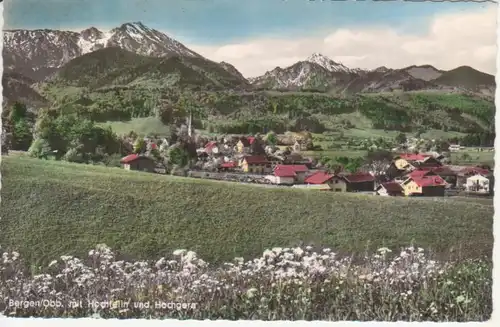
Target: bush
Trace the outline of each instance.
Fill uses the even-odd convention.
[[[389,249],[383,248],[357,262],[348,257],[340,257],[327,248],[315,250],[311,247],[279,248],[264,251],[261,257],[245,262],[243,258],[236,258],[231,262],[213,267],[200,258],[193,251],[176,250],[170,258],[163,257],[156,261],[123,261],[105,245],[99,245],[83,260],[69,256],[62,256],[34,274],[28,272],[18,252],[5,252],[0,267],[0,296],[21,301],[37,301],[48,300],[65,304],[65,308],[27,306],[16,308],[12,305],[0,304],[0,311],[9,316],[26,317],[78,317],[99,316],[105,318],[143,318],[285,320],[430,321],[486,321],[492,313],[492,288],[491,263],[481,260],[472,260],[461,262],[438,262],[427,257],[423,249],[411,247],[402,250],[398,256],[391,256]],[[89,307],[87,299],[115,304],[109,308]],[[165,303],[165,308],[156,307],[155,303]],[[177,306],[176,311],[167,306]]]
[[[49,142],[47,140],[43,139],[35,139],[28,150],[28,154],[32,157],[39,158],[46,158],[52,153]]]

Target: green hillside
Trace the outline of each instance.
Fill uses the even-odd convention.
[[[230,73],[218,64],[202,58],[176,57],[165,58],[149,57],[142,56],[116,47],[111,47],[95,51],[76,58],[70,61],[65,65],[49,80],[48,84],[55,86],[66,86],[85,87],[91,90],[99,88],[115,86],[126,86],[156,88],[175,87],[179,88],[186,87],[197,87],[202,89],[239,87],[247,84],[246,80],[237,77]]]
[[[380,93],[362,93],[347,95],[331,93],[260,91],[251,89],[245,79],[225,69],[223,65],[201,58],[174,57],[166,58],[143,57],[118,48],[106,48],[85,55],[70,61],[48,81],[37,85],[37,91],[49,102],[51,107],[62,112],[76,112],[100,122],[159,116],[167,104],[174,105],[182,93],[189,93],[193,100],[202,110],[203,124],[202,128],[222,133],[253,133],[271,129],[280,132],[307,128],[312,132],[355,128],[367,130],[372,129],[395,131],[439,130],[463,133],[469,133],[493,130],[495,107],[493,99],[484,96],[462,93],[446,93],[438,90],[405,92],[399,91]],[[459,83],[470,69],[460,67],[455,70],[445,73],[440,77],[445,82],[450,79]],[[490,75],[475,72],[474,83],[481,82]],[[347,119],[351,116],[363,119]]]
[[[392,198],[286,189],[278,189],[125,171],[120,169],[16,157],[2,158],[2,193],[0,231],[1,246],[15,248],[32,262],[46,262],[62,254],[82,254],[97,243],[105,243],[125,254],[138,258],[158,258],[177,248],[189,248],[210,261],[229,260],[236,256],[252,257],[273,246],[294,246],[300,242],[331,247],[345,253],[363,253],[365,249],[383,246],[394,248],[407,245],[411,242],[446,256],[452,250],[454,256],[474,257],[480,255],[490,255],[493,240],[492,233],[493,205],[454,200]]]

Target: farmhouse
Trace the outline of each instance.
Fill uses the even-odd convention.
[[[421,168],[421,169],[430,171],[431,172],[439,176],[445,180],[450,186],[455,187],[456,187],[457,183],[457,173],[447,166],[440,166],[442,167],[426,168]]]
[[[472,176],[477,175],[488,176],[488,177],[493,174],[490,170],[478,167],[461,167],[463,168],[459,170],[457,174],[457,187],[465,187],[467,183],[467,179]]]
[[[347,184],[345,180],[341,177],[337,176],[333,174],[330,174],[324,171],[318,171],[305,178],[304,183],[308,185],[327,185],[336,192],[347,192]]]
[[[293,185],[295,183],[296,175],[296,174],[295,170],[288,166],[281,166],[283,167],[279,167],[275,168],[273,175],[268,176],[265,178],[275,184],[289,185]]]
[[[241,161],[240,166],[241,167],[243,172],[250,173],[263,173],[270,172],[271,170],[271,164],[265,156],[261,155],[255,155],[253,156],[244,156]]]
[[[303,165],[276,165],[274,169],[274,172],[281,170],[290,170],[294,172],[295,174],[295,182],[298,183],[304,183],[305,178],[306,174],[309,170],[307,166]]]
[[[488,195],[491,193],[492,189],[490,183],[491,185],[491,183],[490,179],[486,176],[481,174],[477,174],[467,178],[465,187],[467,192],[472,193]]]
[[[404,194],[407,196],[444,196],[447,183],[440,177],[436,175],[423,175],[425,176],[414,177],[410,177],[401,184],[404,190]]]
[[[131,154],[121,159],[120,163],[122,163],[125,170],[135,170],[149,172],[154,172],[155,167],[155,163],[153,159],[149,158],[149,157],[136,154]]]
[[[386,182],[388,183],[383,183],[378,186],[376,190],[376,194],[382,196],[403,196],[404,192],[403,188],[399,183],[395,182]]]
[[[433,156],[428,154],[402,154],[395,158],[394,164],[397,170],[414,170],[420,168],[425,168],[438,167],[443,166],[441,162]]]
[[[375,192],[375,179],[373,175],[366,173],[357,172],[353,174],[341,175],[345,181],[347,186],[347,192]]]

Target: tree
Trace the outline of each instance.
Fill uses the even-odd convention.
[[[440,140],[436,142],[435,147],[436,151],[442,153],[440,152],[445,152],[449,150],[450,144],[445,140]]]
[[[11,123],[15,123],[21,120],[27,119],[28,117],[28,111],[26,105],[22,104],[23,103],[16,102],[12,107],[12,108],[9,114],[8,118]]]
[[[15,122],[14,121],[12,136],[12,150],[20,150],[24,151],[28,150],[30,146],[33,139],[31,128],[28,123],[25,119],[21,119]]]
[[[179,146],[174,146],[169,149],[168,154],[169,163],[170,163],[179,167],[185,167],[187,164],[189,160],[187,152]]]
[[[405,144],[407,140],[406,134],[404,133],[399,133],[396,137],[396,142],[399,144]]]
[[[28,150],[28,154],[29,156],[42,159],[42,158],[47,159],[49,155],[51,155],[52,151],[49,143],[47,140],[39,138],[40,139],[35,139]]]
[[[393,155],[390,151],[382,150],[377,150],[375,151],[369,151],[366,155],[364,159],[366,168],[377,176],[385,174],[393,159]]]
[[[256,135],[253,142],[250,146],[250,150],[252,154],[261,155],[265,154],[265,148],[263,143],[264,143],[260,135]]]
[[[135,140],[133,149],[134,153],[138,154],[143,153],[146,151],[146,143],[144,139],[145,138],[139,137]]]
[[[276,145],[277,141],[277,137],[275,132],[271,131],[266,135],[265,139],[266,141],[269,145]]]

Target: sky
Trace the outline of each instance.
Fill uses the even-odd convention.
[[[495,74],[497,4],[462,2],[341,1],[275,0],[44,0],[15,0],[4,2],[4,29],[32,29],[43,28],[79,31],[92,26],[106,31],[123,23],[140,21],[146,25],[166,33],[191,49],[212,60],[230,62],[247,77],[258,76],[278,66],[285,67],[305,59],[315,51],[349,67],[371,69],[379,67],[400,68],[411,65],[431,64],[440,69],[452,69],[462,65],[468,65],[485,72]]]

